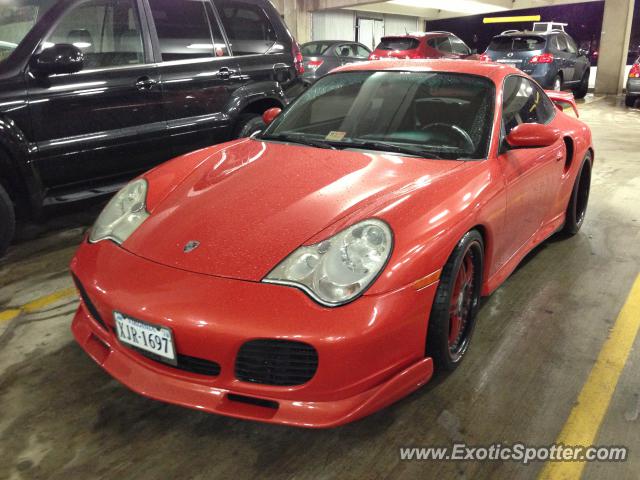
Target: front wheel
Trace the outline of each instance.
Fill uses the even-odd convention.
[[[248,137],[255,133],[255,132],[263,130],[265,127],[264,121],[263,121],[261,116],[256,114],[242,114],[239,118],[233,134],[234,138],[243,138]]]
[[[478,231],[470,230],[459,242],[443,268],[429,320],[426,344],[426,354],[433,358],[436,368],[445,371],[453,371],[460,363],[469,346],[479,305],[483,273],[483,255],[484,249],[482,237]]]
[[[591,179],[591,156],[588,154],[585,158],[576,179],[571,195],[566,212],[565,221],[563,232],[568,235],[574,235],[580,230],[585,218],[589,198]]]

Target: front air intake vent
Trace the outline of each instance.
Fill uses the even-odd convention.
[[[306,343],[294,341],[271,339],[260,339],[247,342],[242,345],[236,358],[235,371],[236,377],[240,380],[248,382],[279,386],[287,386],[300,385],[309,381],[314,375],[318,366],[318,354],[314,347]]]

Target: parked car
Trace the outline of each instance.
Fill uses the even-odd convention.
[[[457,58],[462,59],[478,59],[479,57],[476,52],[471,50],[462,40],[452,33],[441,31],[436,31],[432,32],[424,32],[398,36],[384,36],[369,58],[373,60],[389,58],[410,59],[447,58],[453,59]]]
[[[367,47],[359,43],[350,41],[315,41],[306,43],[301,46],[301,50],[303,57],[304,72],[303,79],[307,84],[313,83],[320,77],[337,67],[351,63],[367,60],[371,52]]]
[[[531,76],[544,88],[555,90],[572,89],[576,98],[583,98],[588,93],[590,69],[590,63],[587,52],[578,48],[577,44],[567,33],[557,30],[531,32],[506,32],[493,38],[483,55],[483,59],[510,65],[520,69]]]
[[[630,107],[633,107],[640,98],[640,58],[638,58],[633,64],[629,73],[626,86],[626,91],[625,104]]]
[[[133,176],[173,156],[253,132],[261,123],[260,114],[268,107],[283,107],[304,88],[300,78],[303,69],[301,52],[269,0],[88,0],[7,0],[0,5],[0,204],[0,252],[5,250],[12,236],[15,214],[37,216],[43,207],[115,191]]]
[[[493,63],[450,60],[397,60],[358,63],[339,68],[318,80],[282,113],[276,107],[265,112],[266,130],[252,138],[207,148],[156,167],[122,189],[102,212],[70,264],[82,300],[71,325],[76,341],[103,369],[130,388],[151,398],[228,416],[305,427],[329,427],[352,421],[390,404],[429,381],[435,369],[454,371],[468,351],[481,296],[494,292],[533,248],[558,230],[574,235],[583,224],[588,203],[593,153],[590,129],[582,121],[564,114],[535,82],[515,68],[496,69]],[[569,92],[550,92],[551,98],[576,106]]]

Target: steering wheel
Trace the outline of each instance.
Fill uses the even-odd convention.
[[[454,138],[459,147],[468,153],[472,153],[475,149],[475,145],[467,131],[456,125],[444,123],[433,123],[425,126],[420,129],[424,132],[434,131],[433,133],[439,132],[450,138]]]

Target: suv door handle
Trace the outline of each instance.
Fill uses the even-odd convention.
[[[217,76],[224,80],[226,80],[230,79],[233,72],[227,67],[221,67],[217,73]]]
[[[143,76],[138,79],[135,84],[136,88],[141,91],[145,91],[150,90],[158,83],[157,81],[147,76]]]

